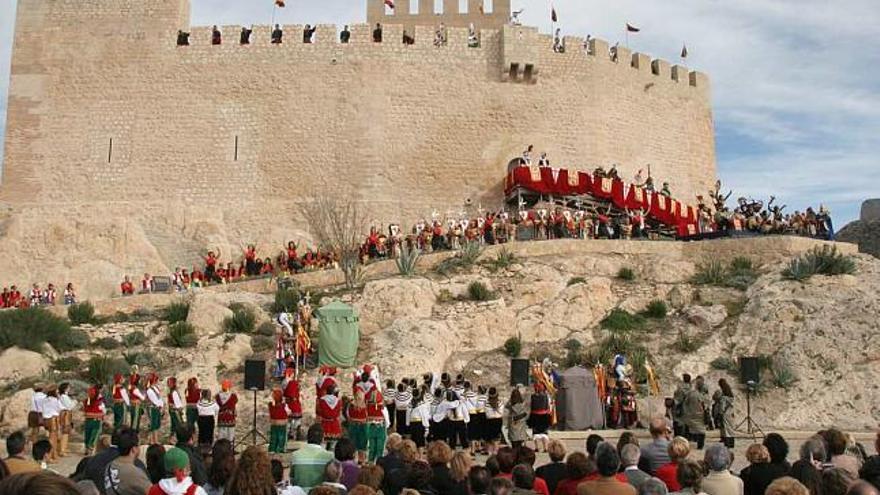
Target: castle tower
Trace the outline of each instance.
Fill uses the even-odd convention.
[[[448,27],[468,28],[472,24],[478,31],[482,29],[499,29],[508,22],[511,14],[510,0],[494,0],[490,11],[487,3],[483,0],[468,0],[464,3],[457,0],[442,0],[442,3],[431,0],[396,0],[394,10],[387,6],[383,0],[367,0],[367,23],[371,26],[378,24],[402,25],[407,32],[411,34],[415,32],[416,26],[430,26],[435,28],[442,23]],[[439,11],[434,7],[438,5],[443,6]]]

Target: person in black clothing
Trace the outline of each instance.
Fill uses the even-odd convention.
[[[147,474],[153,484],[157,484],[161,480],[167,477],[164,467],[164,458],[165,450],[164,446],[157,444],[153,444],[148,447],[146,451]]]
[[[92,481],[102,494],[107,494],[104,482],[104,476],[107,466],[114,460],[120,456],[118,445],[120,433],[133,431],[124,427],[113,433],[110,447],[92,456],[88,463],[85,467],[83,479]],[[146,468],[140,460],[136,459],[133,464],[146,472]]]
[[[880,455],[873,455],[875,456],[868,457],[862,466],[859,472],[860,478],[870,483],[880,491]]]
[[[381,43],[382,41],[382,28],[380,23],[377,23],[376,27],[373,31],[372,35],[373,39],[373,41],[377,43]]]
[[[212,29],[212,45],[220,45],[222,42],[222,37],[221,33],[215,24]]]
[[[341,31],[340,36],[340,42],[345,44],[350,42],[351,33],[348,25],[345,25],[343,30]]]
[[[271,34],[271,44],[282,44],[283,32],[279,24],[276,24]]]
[[[313,27],[307,24],[303,31],[303,43],[309,44],[312,43],[312,38],[316,30],[317,26]]]
[[[193,427],[184,422],[178,426],[175,432],[177,442],[176,446],[186,452],[190,461],[190,475],[193,482],[200,486],[204,485],[208,480],[207,470],[201,455],[193,445],[195,434]]]
[[[470,470],[468,477],[470,488],[470,493],[473,495],[488,495],[492,478],[487,468],[483,466],[473,466]],[[551,489],[551,495],[553,492]]]
[[[787,457],[789,453],[789,446],[785,439],[778,433],[770,433],[764,438],[763,445],[767,448],[770,458],[770,463],[780,466],[781,470],[786,473],[790,470],[791,466],[787,460]]]
[[[186,32],[181,31],[183,30],[178,30],[177,39],[177,45],[180,46],[188,46],[189,44],[189,37],[190,33]]]
[[[770,455],[766,446],[755,444],[749,447],[746,452],[746,458],[750,464],[740,472],[740,476],[743,481],[744,491],[744,495],[762,495],[770,484],[776,479],[787,475],[789,471],[783,469],[780,465],[770,463]]]
[[[412,464],[409,471],[405,488],[416,490],[422,495],[442,495],[434,487],[432,482],[433,472],[430,466],[426,463],[420,461]]]
[[[550,494],[554,494],[560,481],[566,477],[566,467],[565,462],[566,450],[563,444],[558,440],[552,440],[548,443],[547,450],[551,462],[539,467],[536,471],[536,475],[547,483],[548,489]]]
[[[249,28],[242,27],[240,39],[240,44],[245,45],[246,45],[250,43],[250,38],[252,33],[252,29],[247,29]]]
[[[452,477],[449,464],[452,459],[454,454],[449,445],[442,441],[435,441],[428,445],[427,450],[427,459],[432,472],[431,486],[435,492],[441,495],[447,495],[455,492],[456,484]]]
[[[404,45],[413,45],[415,41],[413,36],[409,35],[405,29],[403,32],[403,39],[402,41]]]

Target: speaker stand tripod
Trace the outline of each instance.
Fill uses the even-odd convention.
[[[257,389],[252,387],[253,397],[253,409],[252,426],[251,430],[246,433],[243,437],[246,441],[248,437],[251,437],[251,441],[250,445],[253,446],[267,444],[268,440],[264,434],[257,428]],[[258,436],[263,442],[258,445],[257,441]]]
[[[739,424],[735,429],[735,431],[740,431],[745,425],[746,431],[752,438],[754,442],[758,436],[764,437],[765,435],[762,429],[752,417],[751,412],[751,398],[754,393],[754,383],[749,381],[746,393],[747,405],[747,415]]]

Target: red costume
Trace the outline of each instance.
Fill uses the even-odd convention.
[[[105,410],[104,399],[97,387],[93,386],[88,389],[87,396],[83,403],[83,408],[84,414],[87,419],[92,419],[103,420]]]
[[[326,395],[318,399],[317,416],[320,421],[324,431],[325,438],[332,439],[337,439],[342,437],[342,429],[340,419],[342,408],[342,402],[337,396],[331,395]]]
[[[293,378],[294,371],[292,368],[288,368],[285,372],[286,378],[286,382],[283,393],[283,396],[290,410],[290,417],[294,419],[298,419],[302,417],[302,409],[300,396],[299,381]]]
[[[125,403],[125,397],[123,394],[124,389],[123,385],[123,375],[118,373],[114,377],[114,384],[112,388],[112,398],[115,403]]]
[[[218,393],[215,400],[219,407],[218,420],[218,426],[234,427],[236,423],[236,419],[237,415],[236,411],[237,403],[237,396],[235,393],[226,391]]]
[[[274,425],[282,425],[287,426],[289,409],[284,400],[282,391],[276,388],[272,393],[273,400],[269,405],[270,423]]]
[[[134,289],[133,284],[129,281],[123,281],[120,286],[122,295],[131,295],[134,293]]]
[[[187,388],[185,394],[185,398],[186,404],[188,408],[196,408],[197,404],[201,397],[201,390],[198,385],[198,380],[194,376],[187,381]]]

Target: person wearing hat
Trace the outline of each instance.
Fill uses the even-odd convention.
[[[283,391],[279,388],[275,388],[272,392],[272,400],[268,405],[270,420],[270,427],[269,450],[269,454],[284,454],[286,451],[288,418],[290,411],[287,404],[284,400]]]
[[[201,390],[199,386],[198,380],[196,377],[192,377],[187,380],[187,385],[185,393],[186,411],[186,420],[188,425],[192,427],[196,424],[198,417],[198,403],[201,397]]]
[[[86,457],[94,454],[97,442],[101,432],[104,415],[106,414],[106,409],[103,396],[101,393],[101,386],[96,384],[89,388],[87,392],[87,396],[83,403],[83,408],[85,419],[84,444]]]
[[[185,403],[178,389],[178,383],[176,377],[170,377],[165,381],[168,388],[167,398],[170,423],[171,435],[172,439],[176,433],[178,427],[183,421],[184,415]]]
[[[114,383],[111,392],[113,403],[112,407],[113,417],[113,426],[114,430],[118,430],[124,425],[126,408],[129,403],[129,398],[127,390],[123,383],[125,379],[121,373],[116,373],[114,376]]]
[[[236,412],[237,404],[237,395],[232,390],[232,382],[226,379],[221,382],[221,391],[215,396],[215,401],[219,408],[217,419],[218,429],[217,438],[229,440],[234,443],[235,437],[235,430],[237,414]]]
[[[143,412],[142,403],[145,398],[144,392],[140,389],[140,378],[138,365],[133,365],[129,378],[128,394],[130,403],[129,415],[130,421],[130,427],[136,431],[140,431],[141,416]]]
[[[295,370],[292,366],[285,369],[285,377],[282,383],[283,395],[286,403],[290,412],[288,419],[288,438],[295,438],[302,416],[302,410],[299,381],[295,375]]]
[[[207,495],[207,492],[201,487],[194,483],[190,476],[190,463],[188,454],[183,450],[175,446],[164,453],[164,464],[165,472],[171,476],[161,480],[150,488],[146,495]]]
[[[50,463],[58,462],[59,428],[59,420],[62,408],[58,393],[57,385],[51,384],[46,389],[46,397],[43,401],[42,408],[43,422],[49,434],[49,441],[52,447],[46,460]]]
[[[43,425],[43,403],[46,398],[45,385],[41,383],[35,383],[33,386],[33,393],[30,408],[27,419],[27,425],[29,429],[29,439],[31,443],[35,443],[40,433],[40,430]]]
[[[159,443],[159,431],[161,427],[161,422],[165,407],[165,403],[158,383],[160,379],[156,373],[151,373],[148,378],[148,387],[146,393],[147,408],[149,415],[148,443],[153,444]]]

